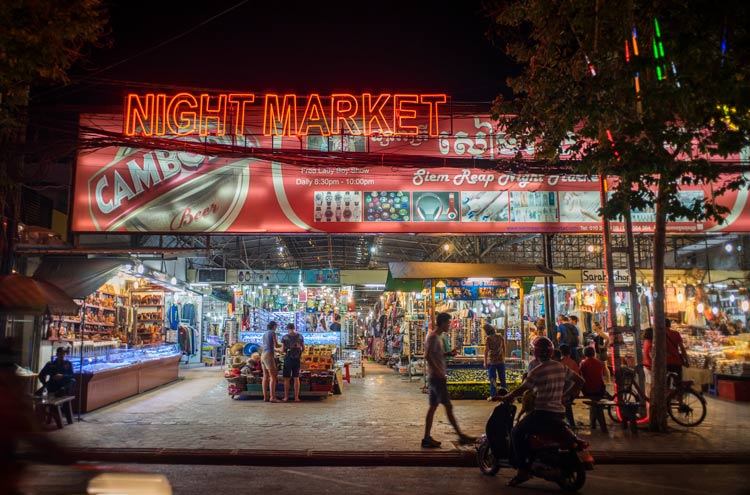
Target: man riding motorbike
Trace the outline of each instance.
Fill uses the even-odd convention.
[[[534,357],[541,363],[530,371],[521,386],[505,396],[499,397],[499,401],[511,401],[528,390],[533,390],[536,396],[533,411],[527,415],[516,425],[511,434],[513,451],[518,470],[516,475],[507,485],[516,486],[530,479],[528,460],[528,438],[535,433],[548,433],[564,430],[565,401],[577,396],[584,383],[584,379],[559,362],[552,360],[553,342],[546,337],[537,337],[533,344]]]

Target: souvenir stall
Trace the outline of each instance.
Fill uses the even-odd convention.
[[[437,313],[446,312],[452,315],[450,331],[443,335],[445,350],[458,349],[458,355],[448,360],[447,369],[449,391],[453,398],[486,398],[489,393],[489,382],[483,364],[485,334],[481,327],[488,322],[502,332],[506,342],[506,380],[509,387],[518,386],[525,364],[517,351],[526,346],[525,336],[521,331],[522,319],[523,277],[548,276],[560,275],[555,272],[537,266],[447,263],[389,263],[390,276],[398,280],[421,280],[426,298],[425,311],[427,326],[415,325],[417,329],[421,327],[427,329],[434,324]]]
[[[87,294],[79,300],[80,310],[78,315],[50,318],[44,332],[44,338],[40,351],[40,363],[48,362],[57,347],[68,347],[77,382],[75,409],[86,412],[137,394],[177,379],[178,367],[183,352],[168,332],[168,316],[165,303],[184,291],[182,286],[164,281],[167,275],[130,260],[108,260],[108,269],[96,273],[83,259],[70,259],[43,264],[38,272],[69,277],[68,290]],[[88,285],[82,285],[80,281],[87,281]]]

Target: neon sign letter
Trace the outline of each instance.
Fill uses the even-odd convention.
[[[297,129],[296,95],[285,95],[281,109],[279,107],[279,102],[278,95],[270,94],[265,96],[265,101],[263,123],[263,135],[267,136],[276,135],[280,136],[287,135],[297,135]]]

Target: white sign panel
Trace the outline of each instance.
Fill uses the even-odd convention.
[[[591,270],[587,269],[588,270],[582,270],[581,275],[581,280],[583,284],[592,283],[606,284],[607,280],[605,270],[601,269],[595,269]],[[618,270],[613,271],[614,283],[616,286],[621,285],[630,285],[630,278],[627,270]]]

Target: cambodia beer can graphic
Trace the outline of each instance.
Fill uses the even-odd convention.
[[[90,177],[88,184],[88,202],[91,218],[98,231],[183,232],[224,232],[235,221],[247,199],[250,182],[250,159],[239,159],[223,157],[211,157],[185,151],[119,148],[116,157],[112,162]]]

